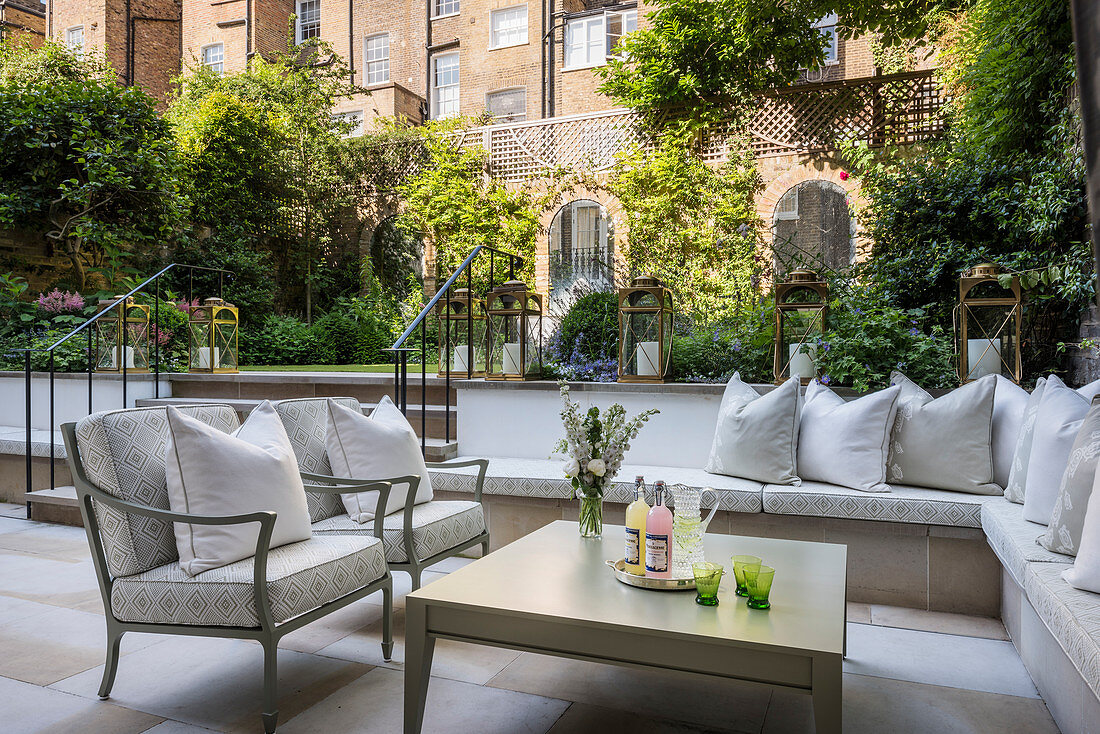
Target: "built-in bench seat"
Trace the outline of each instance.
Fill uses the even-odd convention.
[[[776,514],[837,518],[973,528],[981,528],[980,515],[982,506],[993,497],[924,488],[890,485],[891,492],[872,493],[818,482],[804,481],[800,486],[766,485],[763,490],[763,512]]]
[[[1050,563],[1063,564],[1073,561],[1070,557],[1049,551],[1038,543],[1038,539],[1045,531],[1045,526],[1025,520],[1021,505],[1010,502],[1002,497],[995,497],[984,503],[981,509],[981,525],[988,543],[1004,567],[1021,588],[1025,585],[1028,566],[1033,563]]]
[[[1062,578],[1062,573],[1072,564],[1066,563],[1041,563],[1035,562],[1028,565],[1024,588],[1028,601],[1095,696],[1100,697],[1100,607],[1096,594],[1074,588]]]
[[[0,426],[0,454],[7,455],[26,456],[26,428],[21,426]],[[51,457],[51,434],[49,430],[37,429],[31,429],[31,456],[46,458]],[[60,432],[54,432],[53,437],[53,456],[57,459],[62,459],[66,457],[65,449]]]

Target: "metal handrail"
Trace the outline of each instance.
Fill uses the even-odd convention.
[[[472,297],[472,265],[482,251],[488,251],[490,256],[489,279],[489,288],[492,289],[494,282],[495,255],[507,256],[509,277],[514,279],[517,264],[522,268],[525,259],[517,255],[485,245],[477,245],[433,296],[393,344],[385,350],[395,354],[394,369],[394,401],[403,414],[408,414],[408,354],[417,348],[402,346],[418,325],[421,332],[420,348],[421,358],[421,451],[426,454],[427,424],[427,317],[435,308],[438,303],[454,286],[462,274],[466,274],[467,288]],[[450,331],[446,333],[445,386],[444,412],[445,418],[445,443],[450,440],[451,371],[450,352]],[[474,361],[472,340],[468,337],[467,375],[471,372]],[[472,319],[472,312],[468,309],[468,319]]]
[[[93,398],[94,352],[92,343],[93,331],[90,327],[102,317],[116,308],[124,309],[129,298],[141,292],[151,283],[155,283],[154,312],[154,323],[159,322],[160,290],[160,278],[173,269],[186,269],[190,273],[196,270],[219,273],[219,298],[222,294],[225,274],[233,275],[232,271],[220,268],[171,263],[133,288],[123,296],[116,298],[112,304],[88,318],[81,324],[47,347],[13,349],[24,354],[25,390],[25,463],[26,493],[33,491],[32,433],[32,373],[31,354],[36,353],[48,353],[50,448],[49,461],[50,489],[56,489],[55,465],[55,425],[54,414],[55,392],[55,375],[54,356],[55,350],[83,331],[87,335],[88,414],[93,413]],[[154,397],[159,399],[160,377],[160,349],[159,340],[154,340]],[[121,355],[116,356],[121,363],[123,408],[127,403],[127,378],[128,370],[125,358]],[[122,329],[123,346],[127,346],[128,332],[124,325]],[[27,515],[30,519],[30,500],[26,500]],[[188,290],[193,290],[193,276]],[[189,291],[189,299],[194,295]]]

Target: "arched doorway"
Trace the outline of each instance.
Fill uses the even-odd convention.
[[[607,290],[614,286],[614,226],[604,206],[590,199],[578,199],[564,204],[555,215],[550,228],[548,265],[551,302],[557,307],[566,306],[584,293]]]
[[[393,292],[403,295],[407,293],[408,278],[410,274],[414,274],[419,282],[423,285],[423,242],[420,237],[404,230],[397,226],[397,215],[384,218],[376,227],[371,237],[370,254],[372,268],[382,285]]]
[[[825,273],[830,271],[845,270],[853,263],[855,256],[854,224],[849,210],[846,191],[834,182],[820,179],[810,179],[797,184],[786,191],[776,205],[772,216],[774,265],[778,276],[782,277],[791,270],[802,267]]]

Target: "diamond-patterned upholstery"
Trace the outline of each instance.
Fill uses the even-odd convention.
[[[170,509],[165,474],[165,455],[168,431],[166,407],[153,407],[100,412],[85,417],[76,426],[77,447],[85,470],[92,483],[105,492],[121,499],[164,510]],[[95,509],[100,526],[108,567],[114,576],[129,576],[179,560],[171,524],[96,504]],[[239,426],[237,414],[231,407],[223,405],[190,405],[177,408],[183,413],[226,432],[231,432]]]
[[[629,503],[633,498],[634,476],[643,475],[650,487],[655,480],[662,479],[669,485],[676,484],[716,489],[719,509],[750,513],[762,512],[761,483],[734,477],[707,473],[701,469],[642,465],[622,465],[617,479],[605,494],[605,502]],[[493,457],[490,462],[484,489],[485,494],[562,499],[573,497],[573,489],[561,470],[563,461],[553,460],[505,458]],[[476,481],[477,467],[461,467],[453,469],[430,469],[434,490],[473,493]],[[704,498],[704,505],[709,508],[711,501],[709,495]]]
[[[485,532],[486,527],[482,504],[471,501],[431,501],[414,506],[412,516],[412,531],[414,551],[418,559],[425,559],[452,548]],[[383,536],[386,560],[391,563],[404,563],[409,561],[403,538],[403,510],[385,516],[383,524]],[[359,524],[345,514],[313,524],[314,536],[351,535],[372,535],[374,522]]]
[[[801,486],[765,485],[763,492],[764,511],[768,513],[870,520],[977,528],[981,527],[980,511],[983,503],[998,498],[950,491],[891,485],[889,493],[870,493],[818,482],[804,481]]]
[[[121,621],[192,625],[256,627],[260,625],[254,598],[254,558],[249,558],[190,577],[176,562],[116,580],[111,592],[112,610]],[[310,539],[272,549],[268,555],[267,585],[274,623],[281,623],[362,588],[384,576],[387,569],[381,543],[374,537],[316,536]]]
[[[278,401],[273,403],[283,423],[295,452],[300,471],[331,476],[332,472],[325,446],[328,413],[327,398],[302,398]],[[344,514],[345,510],[338,494],[323,494],[307,492],[307,500],[311,518],[314,523]],[[361,404],[356,398],[334,397],[335,402],[356,411],[361,410]]]
[[[1028,566],[1024,588],[1031,604],[1093,692],[1100,698],[1100,595],[1072,588],[1062,577],[1062,572],[1072,565],[1068,563],[1033,563]]]
[[[1027,566],[1031,563],[1072,563],[1072,557],[1049,551],[1039,544],[1038,539],[1047,528],[1023,519],[1023,506],[1002,498],[996,498],[981,505],[981,525],[988,543],[1002,564],[1020,586],[1024,586]]]

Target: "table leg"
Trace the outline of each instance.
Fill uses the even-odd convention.
[[[812,666],[812,698],[816,730],[816,734],[840,734],[842,730],[842,658],[839,654],[827,656],[814,656]]]
[[[425,703],[431,668],[435,640],[426,633],[426,606],[423,601],[415,598],[407,598],[406,602],[404,724],[404,734],[420,734],[423,723]]]

